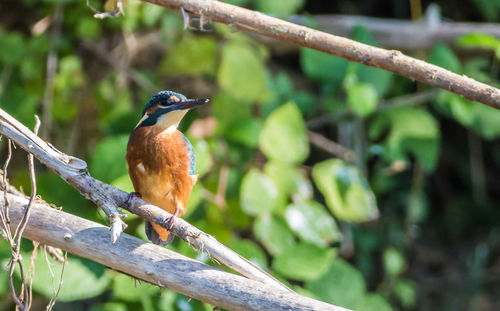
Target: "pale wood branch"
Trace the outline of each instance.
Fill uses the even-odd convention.
[[[348,60],[390,71],[413,80],[421,82],[441,88],[460,95],[470,100],[480,102],[500,110],[500,90],[465,76],[457,74],[445,69],[405,55],[399,51],[382,49],[357,42],[346,38],[333,35],[295,24],[257,12],[231,5],[221,1],[209,0],[142,0],[144,1],[203,17],[207,20],[224,23],[245,31],[258,34],[341,57]]]
[[[37,200],[32,206],[29,221],[23,235],[27,238],[62,249],[79,256],[93,260],[116,270],[161,287],[168,288],[193,298],[228,310],[318,310],[339,311],[348,310],[293,293],[269,284],[247,279],[209,266],[164,248],[160,247],[123,233],[115,243],[110,242],[108,228],[96,223],[49,207],[49,205],[41,200]],[[15,228],[22,218],[24,208],[30,200],[22,194],[9,188],[8,197],[10,203],[11,227]],[[4,208],[3,204],[0,200],[0,208]]]
[[[315,15],[313,16],[292,16],[287,20],[291,22],[302,25],[306,25],[312,18],[320,30],[329,33],[339,36],[348,37],[352,34],[353,27],[358,26],[366,27],[373,35],[376,42],[385,48],[408,51],[432,49],[437,44],[447,44],[455,48],[460,48],[456,46],[456,40],[463,35],[475,32],[487,34],[500,39],[500,25],[491,23],[457,22],[439,20],[435,23],[424,20],[414,21],[388,18],[384,18],[350,15]],[[297,51],[297,46],[288,45],[275,40],[268,42],[272,49],[280,53],[285,53]]]
[[[0,108],[0,134],[12,139],[18,145],[34,155],[37,159],[55,172],[86,197],[104,210],[111,222],[112,243],[117,241],[119,234],[124,230],[126,226],[122,219],[124,214],[116,208],[119,206],[150,221],[166,227],[166,221],[173,215],[156,206],[149,204],[143,200],[114,187],[93,178],[89,175],[85,161],[62,153],[35,135],[31,131]],[[280,289],[291,290],[259,267],[223,245],[210,235],[203,232],[182,219],[178,218],[175,222],[171,231],[200,251],[205,252],[210,256],[223,264],[249,278],[272,285]]]

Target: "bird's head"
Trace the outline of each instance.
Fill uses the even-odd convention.
[[[182,94],[171,91],[161,91],[154,95],[146,104],[144,108],[142,118],[135,127],[160,126],[164,129],[173,128],[177,128],[177,126],[188,110],[203,104],[209,101],[209,99],[188,99]]]

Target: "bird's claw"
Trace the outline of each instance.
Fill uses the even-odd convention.
[[[173,215],[169,217],[166,221],[165,226],[168,231],[171,231],[174,226],[175,220],[178,217],[180,209],[178,208],[177,207]]]
[[[127,205],[131,205],[131,201],[136,197],[138,198],[142,198],[141,194],[138,192],[132,192],[127,195],[126,203]]]
[[[176,218],[178,218],[174,215],[170,216],[167,220],[165,224],[167,230],[170,231],[171,231],[174,225],[175,221]]]

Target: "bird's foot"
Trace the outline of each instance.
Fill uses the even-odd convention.
[[[141,194],[138,192],[132,192],[127,195],[126,204],[129,205],[130,205],[132,200],[136,197],[138,198],[142,198]]]
[[[177,207],[173,215],[168,218],[165,224],[167,230],[169,231],[173,228],[175,221],[176,217],[177,219],[179,214],[180,209],[178,208]]]

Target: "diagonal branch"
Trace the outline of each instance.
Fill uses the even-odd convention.
[[[257,12],[231,5],[221,1],[209,0],[142,0],[151,3],[178,10],[184,10],[189,13],[207,18],[212,21],[225,23],[240,29],[297,45],[313,49],[344,58],[348,60],[390,71],[413,80],[421,82],[441,88],[460,95],[470,100],[480,102],[500,110],[500,90],[462,75],[457,74],[445,69],[405,55],[399,51],[382,49],[364,44],[342,37],[336,36],[292,23]]]
[[[0,135],[4,135],[11,139],[28,152],[33,154],[37,159],[55,172],[83,195],[103,209],[111,221],[112,243],[117,241],[118,236],[126,226],[122,219],[124,214],[117,209],[118,206],[126,209],[132,213],[136,214],[147,220],[165,227],[166,221],[173,215],[156,206],[152,205],[137,197],[130,198],[128,193],[95,179],[89,175],[85,161],[62,153],[35,135],[27,128],[0,108]],[[272,285],[276,287],[290,291],[287,287],[259,267],[223,245],[213,237],[203,232],[182,219],[177,218],[171,231],[200,251],[205,252],[210,256],[232,269],[251,279]]]
[[[112,243],[108,237],[107,228],[99,224],[52,208],[42,200],[37,200],[32,207],[32,215],[24,232],[24,237],[63,249],[74,254],[96,261],[109,267],[158,286],[171,289],[193,298],[230,310],[308,310],[347,311],[347,309],[335,306],[280,289],[275,286],[244,278],[237,275],[222,271],[176,253],[165,248],[148,243],[124,233],[116,243]],[[24,207],[28,202],[28,198],[18,192],[9,192],[8,196],[11,203],[11,227],[15,226],[20,222]],[[4,204],[0,201],[0,208]]]
[[[91,178],[88,174],[86,161],[64,154],[40,138],[11,116],[4,111],[0,109],[0,133],[11,139],[28,152],[33,154],[37,159],[55,172],[62,178],[75,187],[79,189],[85,189],[87,185],[85,184],[86,179],[81,177],[87,176]],[[117,204],[109,200],[105,193],[97,192],[80,192],[85,196],[97,204],[107,215],[111,223],[112,241],[116,241],[120,233],[126,228],[126,224],[121,219],[127,215],[117,209]]]

